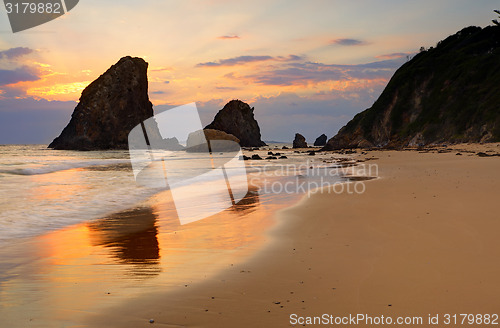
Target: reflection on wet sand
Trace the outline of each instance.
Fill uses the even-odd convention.
[[[273,195],[260,195],[253,188],[241,201],[226,210],[205,219],[184,225],[180,225],[170,193],[166,191],[153,196],[145,207],[120,212],[92,222],[76,225],[49,233],[0,250],[0,258],[5,259],[0,265],[5,271],[0,272],[0,326],[15,327],[17,322],[27,323],[34,319],[40,327],[51,326],[55,322],[77,327],[81,322],[81,317],[88,313],[142,293],[188,285],[208,279],[224,269],[245,259],[257,249],[266,239],[265,231],[274,224],[272,213],[290,203],[289,197],[270,199]]]
[[[230,210],[246,215],[255,211],[260,202],[259,195],[257,188],[252,188],[254,189],[249,190],[245,196],[237,203],[230,208]]]
[[[187,250],[199,256],[200,252],[212,252],[216,250],[221,257],[221,252],[231,252],[254,244],[263,239],[263,233],[273,222],[269,214],[273,205],[268,204],[264,209],[261,205],[260,198],[257,189],[253,188],[238,203],[219,213],[188,224],[181,225],[175,211],[175,206],[169,191],[156,195],[153,201],[153,212],[158,215],[159,235],[162,263],[167,266],[177,262],[177,255],[188,259],[192,254],[186,254]]]
[[[157,274],[162,271],[159,266],[160,252],[160,246],[157,238],[158,232],[157,221],[157,217],[153,212],[151,208],[139,208],[131,210],[125,211],[111,215],[103,219],[88,223],[90,243],[94,246],[102,246],[109,250],[111,256],[119,261],[119,263],[132,265],[127,271],[131,274],[139,276],[148,276]]]

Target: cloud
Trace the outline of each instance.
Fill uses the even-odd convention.
[[[307,63],[298,67],[291,67],[261,72],[253,75],[247,76],[257,83],[267,85],[279,85],[283,86],[300,84],[301,85],[306,84],[309,82],[334,81],[338,81],[346,79],[347,77],[341,70],[334,68],[323,67],[316,65],[313,63]]]
[[[272,70],[263,71],[245,77],[259,84],[277,86],[304,85],[328,81],[348,81],[354,79],[364,79],[368,80],[379,79],[388,79],[393,73],[403,62],[399,57],[398,59],[386,60],[356,65],[345,65],[327,64],[311,62],[295,63],[289,63],[285,66]]]
[[[364,41],[355,39],[345,38],[339,38],[341,39],[336,39],[331,41],[331,44],[335,44],[345,46],[350,46],[363,45],[368,44]]]
[[[151,94],[165,94],[165,91],[157,90],[159,91],[152,91]]]
[[[18,83],[18,82],[35,81],[39,80],[41,78],[35,74],[34,70],[26,66],[25,66],[12,70],[0,70],[0,86]]]
[[[0,52],[0,59],[14,59],[31,53],[35,51],[34,50],[26,47],[17,47],[15,48],[11,48],[7,50],[1,51]]]
[[[38,62],[34,62],[28,58],[21,58],[35,52],[35,50],[27,47],[16,47],[1,51],[0,52],[0,90],[1,98],[17,97],[25,95],[25,85],[15,85],[20,82],[31,82],[40,80],[49,65],[43,64]]]
[[[148,70],[151,72],[158,72],[167,71],[171,71],[174,69],[171,67],[153,67]]]
[[[232,39],[240,39],[240,36],[236,35],[223,35],[225,36],[221,36],[217,37],[217,39],[221,39],[225,40]]]
[[[195,66],[200,67],[207,66],[205,67],[224,66],[230,66],[239,65],[247,63],[272,60],[274,58],[271,56],[239,56],[237,57],[230,58],[226,59],[223,59],[216,61],[201,63],[200,63]]]
[[[414,54],[409,52],[407,53],[398,52],[398,53],[385,54],[377,56],[374,58],[383,59],[389,59],[402,58]]]
[[[277,55],[276,60],[280,61],[284,61],[287,62],[303,60],[304,58],[303,56],[293,55],[289,55],[287,56],[278,56]]]
[[[279,56],[275,57],[267,55],[261,56],[239,56],[225,59],[221,59],[216,61],[201,63],[197,64],[196,67],[212,67],[229,66],[242,65],[248,63],[254,62],[273,61],[296,61],[302,59],[302,57],[295,55],[283,56]]]
[[[234,87],[220,86],[216,86],[215,89],[225,91],[239,90],[242,88]]]
[[[403,62],[404,61],[400,58],[395,58],[397,59],[391,59],[379,61],[371,62],[363,64],[353,65],[333,65],[335,66],[345,68],[359,68],[363,69],[367,68],[376,69],[394,69],[400,67]]]

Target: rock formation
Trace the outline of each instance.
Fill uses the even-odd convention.
[[[216,152],[233,151],[238,151],[240,147],[239,146],[239,139],[232,135],[226,133],[222,131],[210,129],[205,129],[190,133],[186,145],[186,151],[191,152],[205,152],[212,151]],[[217,139],[218,140],[232,141],[230,142],[224,142],[216,143]]]
[[[394,148],[442,143],[477,142],[489,142],[500,141],[500,91],[500,26],[490,26],[483,29],[479,27],[468,27],[438,43],[436,47],[422,51],[398,69],[379,98],[372,107],[358,114],[339,131],[337,135],[330,139],[324,149],[329,150],[344,148],[367,147],[385,147]]]
[[[72,150],[94,150],[117,149],[128,149],[128,135],[132,128],[154,115],[153,109],[148,97],[147,62],[140,58],[133,58],[128,56],[120,59],[116,64],[112,66],[103,74],[84,89],[69,123],[58,137],[54,139],[48,148]]]
[[[323,134],[317,138],[314,143],[314,146],[322,146],[326,145],[327,140],[327,136],[324,134]]]
[[[307,148],[307,145],[305,137],[298,133],[296,133],[293,142],[293,148]]]
[[[234,136],[240,140],[240,145],[243,147],[259,147],[267,145],[261,140],[260,128],[254,117],[254,108],[239,100],[232,100],[223,107],[216,115],[212,123],[205,127],[205,129],[211,129],[223,131]]]

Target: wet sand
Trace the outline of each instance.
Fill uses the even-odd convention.
[[[75,225],[36,237],[17,241],[0,249],[0,327],[93,327],[83,323],[88,316],[118,305],[143,293],[153,293],[160,290],[188,289],[193,282],[203,282],[228,266],[242,261],[261,247],[265,240],[265,231],[274,224],[271,213],[287,205],[286,200],[274,199],[272,203],[265,195],[261,196],[252,191],[235,206],[219,214],[188,225],[179,225],[168,191],[166,191],[153,197],[145,206],[113,214],[98,220]]]
[[[500,157],[480,157],[463,151],[499,151],[500,147],[494,144],[483,146],[454,145],[454,150],[446,153],[409,151],[373,151],[358,158],[371,157],[379,159],[370,161],[379,165],[380,179],[366,182],[366,191],[362,194],[343,194],[321,193],[302,200],[298,205],[279,212],[279,223],[269,234],[271,240],[262,250],[243,263],[228,266],[216,276],[187,287],[179,286],[167,292],[161,290],[141,295],[87,317],[85,323],[90,327],[152,327],[148,320],[155,319],[154,327],[291,327],[289,316],[294,313],[300,316],[317,316],[325,313],[337,316],[364,313],[374,316],[421,316],[426,320],[428,314],[463,313],[498,313],[500,286],[500,248],[498,237],[500,226],[498,207]]]

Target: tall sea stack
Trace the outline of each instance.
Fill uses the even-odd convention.
[[[120,59],[116,64],[112,66],[103,74],[84,89],[69,123],[58,137],[54,139],[49,148],[64,150],[91,150],[128,149],[128,135],[132,128],[149,118],[153,116],[153,107],[148,97],[147,62],[140,58],[127,56]]]

